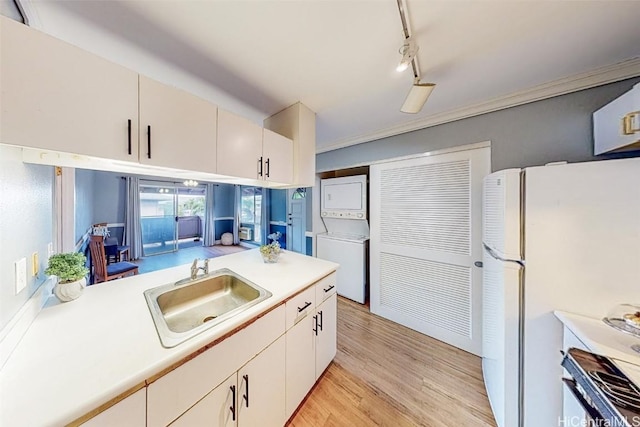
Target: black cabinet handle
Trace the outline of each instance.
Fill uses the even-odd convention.
[[[326,293],[335,288],[335,285],[331,285],[331,286],[325,289],[322,290]]]
[[[262,164],[263,160],[263,157],[260,157],[258,161],[259,168],[258,171],[258,176],[261,177],[263,176],[263,168]]]
[[[147,131],[148,129],[148,139],[147,143],[148,147],[148,158],[151,159],[151,127],[149,124]]]
[[[297,308],[298,312],[299,313],[303,311],[312,304],[310,303],[312,302],[306,302],[304,306],[303,307],[299,307]]]
[[[314,322],[314,326],[313,331],[316,337],[318,334],[318,316],[316,315],[317,316],[313,316]]]
[[[270,159],[267,159],[266,162],[266,174],[265,174],[267,178],[268,178],[270,174],[269,170],[270,172]]]
[[[236,387],[237,386],[233,385],[229,387],[232,393],[232,404],[229,408],[232,414],[232,420],[235,421],[236,419]]]
[[[323,329],[323,311],[320,311],[318,314],[319,318],[318,325],[319,330],[322,331]]]
[[[243,395],[243,399],[245,400],[247,409],[249,406],[249,379],[248,375],[243,375],[243,378],[246,384],[246,394]]]
[[[132,153],[132,123],[131,119],[128,119],[128,154],[131,155]]]

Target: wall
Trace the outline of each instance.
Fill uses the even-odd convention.
[[[592,113],[628,90],[636,83],[640,82],[639,77],[536,102],[378,140],[319,154],[316,159],[318,172],[345,168],[390,158],[416,154],[478,142],[491,141],[492,161],[492,170],[540,165],[550,162],[563,160],[575,162],[625,156],[621,155],[593,156]]]
[[[6,326],[11,319],[43,282],[45,278],[44,271],[46,267],[47,245],[53,241],[53,204],[54,168],[50,166],[23,164],[21,158],[21,149],[0,144],[0,330]],[[37,251],[39,255],[39,274],[36,278],[27,273],[27,288],[15,296],[14,271],[14,262],[23,257],[27,257],[27,271],[31,272],[31,254]]]
[[[214,195],[214,214],[216,218],[233,218],[234,214],[234,210],[235,190],[234,185],[228,184],[219,184],[215,186]],[[217,220],[215,224],[215,240],[220,240],[223,233],[228,232],[233,233],[233,219],[224,219],[222,220]]]
[[[94,193],[93,206],[94,223],[104,222],[111,223],[124,223],[125,217],[126,182],[120,173],[115,173],[99,171],[93,171],[94,177],[93,189]],[[76,181],[79,176],[76,175]]]

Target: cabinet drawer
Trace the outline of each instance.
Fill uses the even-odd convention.
[[[315,307],[315,292],[316,294],[315,286],[311,286],[302,292],[286,302],[286,328],[287,330],[305,317],[305,316],[313,311]]]
[[[243,365],[284,333],[285,321],[285,305],[281,305],[263,317],[189,361],[163,376],[148,386],[147,395],[147,427],[166,426],[186,411]]]
[[[334,272],[317,282],[315,286],[316,290],[316,304],[319,305],[320,304],[336,292],[336,273]]]

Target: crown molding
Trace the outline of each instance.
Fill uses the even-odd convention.
[[[640,76],[640,57],[636,57],[612,65],[560,79],[531,88],[487,101],[456,109],[432,115],[370,133],[340,140],[325,146],[316,148],[317,154],[376,140],[471,117],[546,99],[634,77]]]
[[[43,31],[43,25],[38,13],[36,3],[32,0],[14,0],[19,10],[22,15],[26,25],[33,28]]]

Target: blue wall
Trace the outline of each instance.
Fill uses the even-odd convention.
[[[214,191],[214,213],[216,218],[225,217],[233,217],[234,213],[234,204],[235,194],[234,185],[228,184],[217,184]]]
[[[271,221],[279,221],[286,222],[287,206],[287,190],[279,190],[273,189],[269,191],[271,196],[270,201],[270,213]]]

